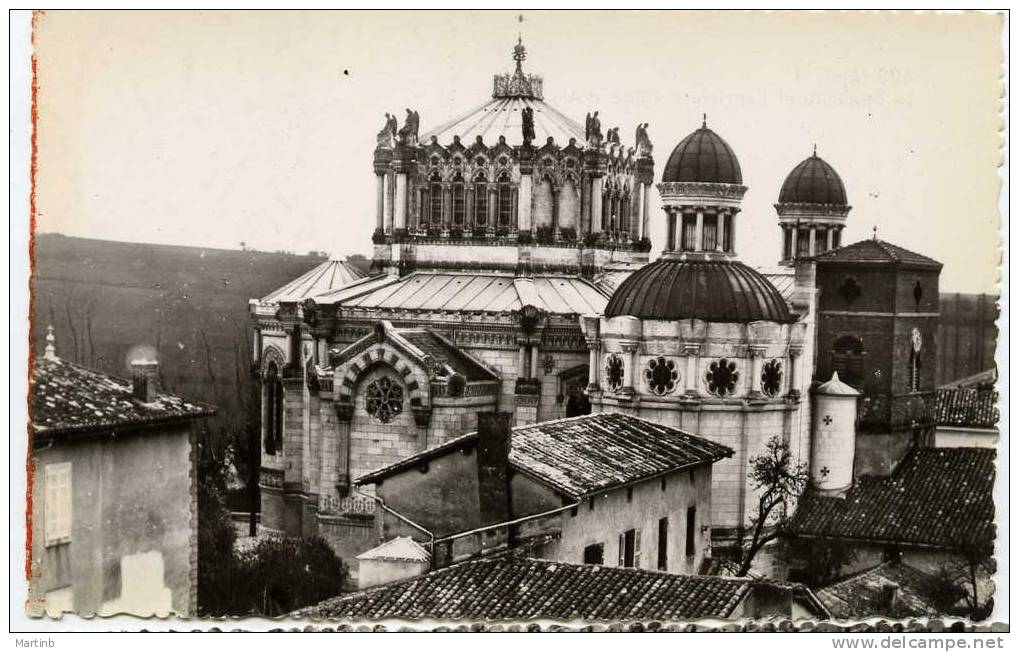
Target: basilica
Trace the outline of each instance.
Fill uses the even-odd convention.
[[[792,169],[776,195],[774,223],[784,236],[773,267],[757,269],[740,261],[741,203],[747,188],[735,151],[706,121],[672,148],[658,174],[647,124],[637,125],[633,144],[625,145],[617,128],[603,130],[598,110],[577,122],[546,103],[541,77],[524,72],[525,49],[519,41],[513,52],[515,71],[495,76],[491,100],[469,113],[421,132],[417,112],[408,110],[402,126],[388,113],[373,156],[376,204],[372,274],[365,276],[335,260],[250,305],[255,340],[253,365],[261,391],[261,524],[267,531],[325,537],[346,560],[379,544],[377,490],[356,480],[477,431],[480,412],[509,412],[515,428],[606,413],[624,415],[645,432],[648,422],[721,445],[713,461],[705,536],[722,548],[748,528],[756,499],[747,466],[771,438],[785,442],[825,495],[843,496],[859,474],[889,474],[904,455],[930,438],[940,263],[876,238],[845,246],[841,236],[851,206],[838,173],[815,152]],[[647,234],[650,219],[665,220],[666,241],[652,243]],[[648,215],[651,192],[659,192],[664,215]]]

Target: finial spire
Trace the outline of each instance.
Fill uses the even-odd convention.
[[[813,145],[813,156],[816,157],[817,155],[817,146],[815,142]]]
[[[873,240],[877,240],[877,236],[878,228],[875,224],[872,228],[873,232],[873,237],[872,235]]]
[[[45,359],[54,361],[58,359],[55,348],[55,338],[52,325],[47,325],[46,345],[44,355]]]
[[[706,112],[704,112],[702,118],[702,128],[706,128]]]

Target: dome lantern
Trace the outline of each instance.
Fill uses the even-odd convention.
[[[731,147],[716,133],[708,127],[705,114],[701,127],[683,139],[673,150],[666,164],[659,188],[666,217],[666,233],[665,254],[682,258],[725,259],[735,257],[735,219],[741,208],[741,200],[747,189],[743,182],[740,165]]]
[[[783,183],[775,206],[783,233],[783,245],[781,263],[787,265],[793,264],[797,259],[811,257],[840,246],[841,232],[850,209],[844,184],[835,169],[818,155],[815,144],[813,154],[793,168]]]

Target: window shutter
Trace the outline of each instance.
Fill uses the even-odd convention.
[[[618,559],[618,566],[623,568],[625,561],[624,563],[625,547],[625,533],[619,534]]]
[[[640,559],[641,561],[641,530],[636,528],[635,532],[634,555],[634,568],[640,568],[641,566]]]
[[[50,544],[70,540],[72,515],[71,462],[55,464],[47,465],[45,469],[44,528],[44,540],[46,544]]]

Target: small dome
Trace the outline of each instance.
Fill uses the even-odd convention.
[[[706,126],[702,127],[686,137],[674,148],[665,167],[662,178],[663,182],[703,182],[742,185],[742,176],[739,163],[731,147],[719,136]]]
[[[755,321],[792,322],[793,318],[785,301],[775,286],[758,272],[740,262],[731,260],[715,261],[662,258],[636,271],[619,286],[610,299],[604,313],[606,317],[628,315],[643,319],[676,320],[693,318],[711,322],[745,323]]]
[[[796,166],[788,175],[782,186],[779,197],[779,203],[798,203],[848,205],[845,188],[841,179],[834,169],[815,153]]]

